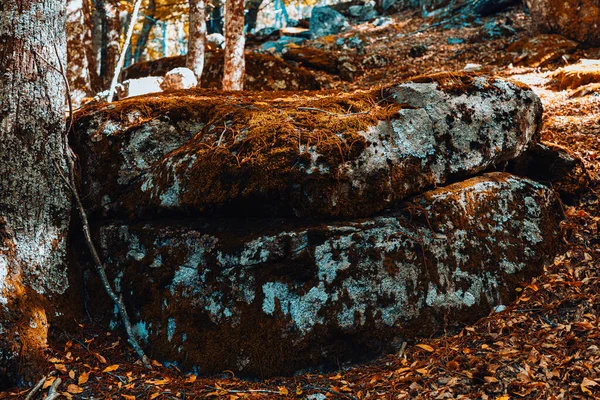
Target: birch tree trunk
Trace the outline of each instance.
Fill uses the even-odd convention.
[[[189,0],[189,33],[188,48],[186,60],[186,67],[193,71],[199,83],[200,81],[204,65],[205,57],[206,35],[206,31],[205,4],[204,0]]]
[[[146,9],[141,31],[136,42],[134,53],[134,58],[133,62],[139,62],[144,51],[146,47],[149,36],[152,30],[156,24],[155,13],[156,15],[156,4],[155,0],[149,0],[147,9]]]
[[[0,144],[0,269],[0,387],[18,383],[30,382],[34,373],[40,374],[44,371],[37,368],[47,342],[48,327],[57,312],[53,305],[68,288],[66,261],[66,247],[70,209],[70,197],[58,174],[57,165],[66,175],[65,149],[63,145],[65,84],[59,70],[59,61],[64,67],[66,60],[65,18],[65,0],[41,0],[19,1],[10,0],[1,2],[0,11]]]
[[[225,52],[223,86],[223,90],[243,90],[243,81],[245,68],[244,51],[245,46],[244,25],[244,0],[226,0],[225,30],[225,44],[226,42]]]

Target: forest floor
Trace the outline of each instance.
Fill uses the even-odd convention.
[[[481,63],[485,70],[529,84],[541,98],[545,109],[541,140],[565,146],[583,159],[593,181],[587,193],[573,205],[565,205],[566,219],[562,226],[563,244],[554,262],[546,267],[544,274],[526,283],[519,289],[518,298],[503,311],[491,314],[454,336],[443,336],[409,343],[400,354],[387,355],[366,364],[343,366],[331,373],[307,373],[291,377],[254,381],[239,379],[227,370],[221,376],[197,377],[157,363],[152,371],[142,368],[124,339],[82,321],[78,333],[59,346],[49,350],[48,374],[53,371],[42,392],[47,393],[53,380],[60,376],[62,383],[58,389],[66,398],[161,399],[186,399],[211,397],[229,399],[291,398],[388,399],[416,398],[429,399],[555,399],[600,398],[600,97],[599,93],[570,98],[570,92],[550,90],[547,86],[553,69],[563,66],[569,59],[560,57],[545,68],[511,67],[505,47],[516,39],[531,35],[529,18],[519,10],[499,15],[493,20],[513,28],[512,34],[494,39],[486,38],[483,26],[446,29],[441,26],[428,27],[414,12],[394,16],[395,22],[380,29],[364,23],[340,35],[323,39],[315,45],[325,49],[332,48],[337,38],[359,35],[365,43],[363,60],[369,57],[363,74],[353,83],[333,80],[332,86],[348,89],[374,87],[394,82],[409,76],[446,70],[461,71],[467,63]],[[28,394],[15,389],[0,398],[23,398]],[[577,50],[570,60],[586,56],[586,50]],[[465,38],[464,43],[449,44],[448,38]]]

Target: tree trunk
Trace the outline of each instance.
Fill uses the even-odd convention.
[[[193,71],[199,82],[200,82],[201,77],[204,66],[205,55],[206,37],[205,5],[204,0],[189,0],[189,33],[188,48],[186,62],[186,66]]]
[[[92,40],[92,54],[89,56],[94,60],[89,62],[91,74],[91,80],[92,88],[95,93],[102,91],[103,87],[103,80],[101,77],[101,72],[102,38],[104,14],[104,0],[91,0],[90,19],[91,25],[90,25]]]
[[[100,14],[102,18],[102,28],[100,66],[100,76],[102,80],[102,90],[109,88],[116,66],[120,52],[121,23],[119,16],[117,3],[113,0],[98,0],[96,4],[101,10]]]
[[[136,42],[134,53],[134,58],[133,62],[139,62],[142,55],[146,47],[149,36],[156,23],[155,15],[156,11],[156,4],[155,0],[149,0],[144,19],[141,31]]]
[[[225,39],[226,41],[224,67],[223,90],[243,90],[243,80],[245,67],[244,52],[245,45],[244,26],[244,0],[226,0],[225,30]]]
[[[90,95],[94,94],[101,90],[101,83],[99,75],[98,65],[99,59],[94,44],[94,4],[89,0],[82,0],[82,7],[83,23],[82,27],[83,31],[83,47],[87,64],[87,72],[89,73]],[[69,61],[67,65],[71,66],[72,65]]]
[[[141,5],[142,0],[135,0],[133,11],[129,17],[129,21],[126,34],[124,43],[117,63],[114,69],[110,85],[108,97],[108,101],[111,102],[113,98],[119,78],[122,69],[124,64],[127,52],[130,46],[130,43],[135,25],[139,12]]]
[[[247,12],[245,16],[245,21],[247,28],[247,32],[251,32],[256,29],[257,19],[261,4],[262,4],[263,0],[249,0],[247,4]]]
[[[210,23],[208,25],[208,34],[217,33],[223,34],[223,6],[221,0],[212,0],[208,5],[212,7],[210,19]]]
[[[65,150],[63,145],[65,84],[58,70],[66,61],[65,16],[65,0],[32,0],[28,1],[2,1],[0,8],[0,143],[0,249],[0,377],[0,387],[13,384],[31,382],[33,375],[43,373],[39,366],[47,340],[48,325],[56,314],[53,304],[68,288],[66,261],[66,246],[70,209],[70,196],[60,178],[54,163],[66,174]]]

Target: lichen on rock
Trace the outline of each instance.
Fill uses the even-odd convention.
[[[291,97],[278,94],[216,96],[203,91],[144,97],[82,112],[77,128],[80,134],[77,147],[87,161],[83,171],[84,184],[94,192],[88,205],[93,210],[137,217],[176,212],[203,215],[215,212],[227,214],[236,213],[240,203],[252,214],[341,217],[372,215],[407,197],[452,180],[473,175],[520,155],[535,138],[542,112],[540,101],[530,89],[509,81],[482,75],[439,74],[415,79],[383,89],[344,95],[339,93],[326,97],[297,94]],[[96,202],[106,194],[112,200],[108,206]],[[151,148],[150,152],[136,150],[131,160],[132,145],[138,148]],[[115,174],[128,175],[126,181],[114,179]],[[158,138],[166,138],[165,145]]]
[[[95,234],[100,237],[110,275],[121,277],[125,301],[138,317],[136,322],[147,327],[148,347],[154,358],[173,361],[188,369],[196,368],[206,373],[229,369],[248,375],[268,376],[366,355],[390,348],[394,338],[433,334],[447,321],[448,330],[486,314],[495,305],[508,303],[523,278],[540,272],[544,263],[555,251],[561,216],[559,203],[550,189],[532,181],[501,173],[493,173],[430,191],[381,216],[337,222],[323,223],[273,218],[246,219],[224,218],[165,224],[159,222],[124,224],[106,222],[97,228]],[[106,299],[92,299],[91,309],[103,310]],[[193,348],[188,347],[184,357],[180,351],[185,339]]]

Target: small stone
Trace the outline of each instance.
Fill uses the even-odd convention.
[[[479,71],[483,69],[483,66],[480,64],[468,63],[463,70],[466,72],[475,72]]]
[[[170,71],[165,74],[161,87],[163,91],[172,91],[176,90],[189,89],[197,86],[198,82],[194,74],[191,70],[187,68],[180,67],[174,69]]]
[[[466,41],[462,38],[454,38],[452,37],[447,39],[447,43],[451,45],[461,44],[465,42]]]
[[[349,22],[342,14],[327,6],[322,6],[313,8],[310,20],[310,31],[315,37],[328,36],[326,35],[336,34],[348,27],[349,27]]]

